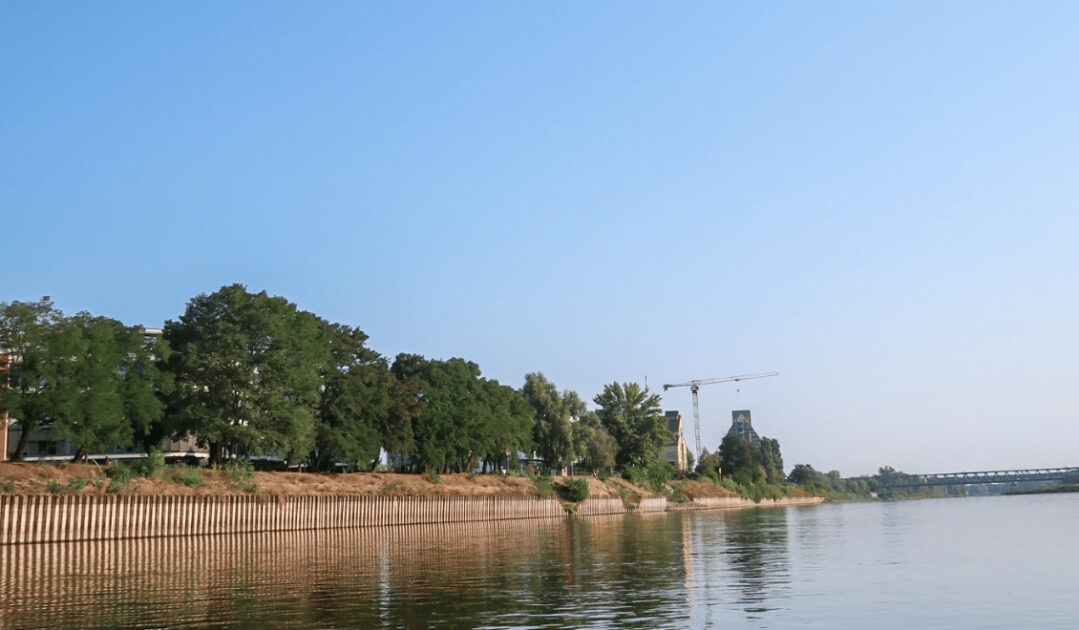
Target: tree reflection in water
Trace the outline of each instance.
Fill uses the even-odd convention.
[[[786,523],[783,510],[751,510],[743,512],[647,515],[449,525],[75,543],[0,547],[0,628],[171,627],[232,626],[321,627],[540,626],[683,627],[730,619],[736,605],[739,616],[762,613],[787,584]]]

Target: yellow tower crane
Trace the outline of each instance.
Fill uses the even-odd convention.
[[[777,376],[779,372],[768,372],[766,373],[742,375],[718,378],[692,380],[688,382],[675,384],[663,384],[663,390],[666,391],[671,388],[678,387],[689,387],[692,393],[696,444],[696,458],[699,463],[701,455],[700,421],[699,416],[698,391],[700,386],[704,385],[728,382],[733,382],[768,377]]]

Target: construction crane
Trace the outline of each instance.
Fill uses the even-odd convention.
[[[779,372],[769,372],[765,373],[742,375],[718,378],[692,380],[688,382],[675,384],[663,384],[663,390],[666,391],[671,388],[678,387],[689,387],[692,393],[696,444],[696,458],[699,463],[701,455],[700,421],[699,416],[698,390],[700,386],[704,385],[728,382],[733,382],[768,377],[777,376]]]

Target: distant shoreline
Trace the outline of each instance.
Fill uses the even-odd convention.
[[[1053,494],[1079,492],[1079,484],[1066,484],[1055,486],[1049,486],[1041,488],[1017,490],[1003,492],[1002,495],[1006,496],[1021,495],[1044,494]]]

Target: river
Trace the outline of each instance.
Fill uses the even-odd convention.
[[[0,548],[0,629],[29,628],[239,627],[262,628],[566,627],[713,628],[1039,628],[1079,628],[1079,541],[1074,534],[1079,517],[1079,494],[860,503],[566,520],[176,538],[129,541],[8,546]]]

